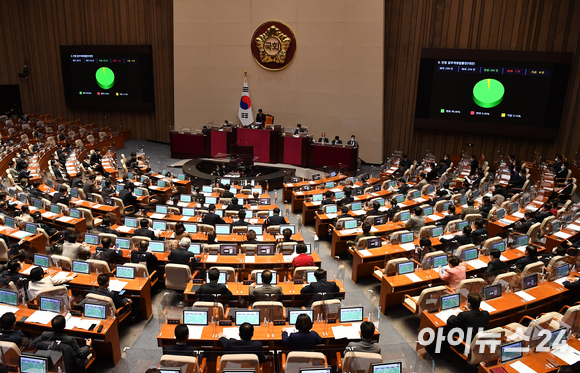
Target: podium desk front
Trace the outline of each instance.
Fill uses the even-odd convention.
[[[281,155],[282,163],[306,167],[308,166],[308,161],[309,143],[310,139],[306,136],[302,137],[286,136],[281,137]]]
[[[336,146],[330,145],[323,145],[313,144],[312,147],[310,162],[311,167],[337,167],[341,166],[345,167],[349,170],[355,170],[357,166],[358,148],[356,147],[349,147],[341,145]]]
[[[253,146],[254,154],[253,154],[257,162],[268,163],[278,163],[278,154],[277,150],[278,138],[281,132],[261,129],[237,128],[236,144],[238,145]]]
[[[184,159],[200,156],[209,156],[209,137],[201,134],[183,134],[173,130],[170,135],[170,140],[171,158]]]

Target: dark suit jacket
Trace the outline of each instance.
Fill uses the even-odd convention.
[[[258,113],[256,116],[256,118],[255,122],[258,123],[264,124],[266,120],[266,116],[263,112],[262,114]]]
[[[485,273],[494,275],[502,273],[507,272],[507,271],[509,267],[507,264],[503,262],[499,259],[494,259],[489,262],[488,265],[485,270]]]
[[[555,177],[559,179],[562,179],[567,177],[568,173],[568,169],[566,167],[565,169],[561,169],[556,173]]]
[[[101,260],[107,261],[108,262],[112,261],[116,258],[122,256],[122,252],[120,250],[117,254],[117,251],[113,249],[109,248],[97,247],[96,249],[97,257]]]
[[[243,209],[244,209],[243,205],[233,204],[229,204],[226,210],[232,210],[239,211]]]
[[[70,198],[67,196],[62,195],[60,192],[56,192],[53,196],[52,200],[52,204],[62,203],[66,205],[68,205]]]
[[[0,341],[11,342],[12,342],[20,346],[23,344],[23,341],[26,337],[22,331],[17,329],[5,330],[2,329],[0,332]]]
[[[90,294],[91,293],[108,297],[112,299],[114,304],[116,308],[119,308],[123,306],[127,303],[127,299],[123,297],[122,297],[116,292],[108,291],[107,289],[99,288],[93,288],[90,290]]]
[[[493,204],[488,204],[490,205],[482,205],[480,209],[480,212],[482,216],[482,218],[487,218],[487,217],[493,206],[491,205]]]
[[[154,231],[148,229],[144,229],[140,228],[134,230],[134,236],[139,236],[148,237],[152,240],[155,240],[156,238]]]
[[[322,340],[318,333],[314,331],[310,331],[306,332],[301,332],[291,333],[290,335],[286,332],[282,332],[282,342],[287,345],[289,345],[293,351],[313,351],[316,345],[322,343]]]
[[[471,167],[470,174],[471,175],[472,175],[476,174],[477,170],[478,166],[479,168],[479,164],[478,160],[472,160],[470,163],[470,169]]]
[[[455,235],[454,237],[448,240],[444,238],[440,238],[441,243],[445,243],[453,241],[457,241],[457,245],[460,246],[473,243],[473,238],[469,235]]]
[[[225,350],[229,352],[240,353],[255,353],[258,357],[260,363],[263,363],[265,360],[265,356],[262,350],[262,343],[259,341],[248,340],[250,341],[243,340],[229,339],[222,337],[219,340]]]
[[[356,140],[352,140],[352,139],[348,141],[347,144],[348,145],[350,145],[354,147],[357,146],[357,142]]]
[[[517,222],[515,225],[515,230],[518,232],[526,234],[531,226],[535,223],[535,221],[531,219],[530,220],[520,221],[522,222]]]
[[[137,197],[133,195],[130,191],[124,189],[119,192],[119,198],[122,200],[125,207],[129,206],[133,206],[137,207],[138,203],[137,201]]]
[[[40,342],[47,341],[59,341],[70,346],[73,350],[77,357],[83,359],[87,357],[90,351],[89,347],[85,346],[81,348],[78,344],[75,338],[64,333],[58,333],[51,331],[45,331],[38,337],[33,340],[30,345],[31,347],[38,348],[36,347]]]
[[[191,258],[193,258],[192,263],[197,263],[195,259],[195,254],[185,249],[180,247],[180,248],[172,250],[168,257],[168,259],[171,263],[180,264],[185,264],[185,265],[189,264]]]
[[[196,295],[202,295],[202,299],[205,301],[214,301],[215,299],[214,294],[223,295],[232,295],[231,291],[227,287],[226,285],[211,282],[201,285],[200,288],[196,291]]]
[[[158,261],[156,256],[152,253],[148,252],[136,251],[132,251],[131,254],[131,262],[133,263],[137,263],[146,262],[146,264],[149,274],[150,274],[154,271]]]
[[[322,137],[318,139],[318,143],[319,142],[329,143],[329,139],[325,137],[323,139]]]
[[[342,144],[342,140],[333,140],[332,143],[332,145],[338,145]]]
[[[489,320],[490,316],[488,311],[472,310],[468,311],[460,312],[457,316],[453,315],[448,319],[447,324],[448,329],[457,328],[461,328],[466,336],[468,328],[472,328],[471,337],[473,339],[477,333],[480,327],[484,330],[488,328]]]
[[[509,182],[509,185],[513,188],[517,188],[521,189],[523,186],[526,180],[526,178],[522,176],[518,173],[517,173],[513,175]]]
[[[339,296],[340,289],[334,281],[328,282],[325,278],[325,280],[314,282],[308,285],[304,286],[301,290],[301,294],[314,294],[312,301],[321,300],[323,296],[325,299],[333,299]],[[322,296],[318,293],[327,293]]]
[[[217,224],[225,224],[225,221],[218,215],[212,212],[209,212],[203,216],[202,222],[203,224],[207,224],[215,226]]]
[[[186,356],[193,356],[193,352],[196,350],[196,346],[192,346],[176,344],[176,345],[169,346],[165,346],[163,349],[163,354],[173,355]]]
[[[271,226],[269,225],[274,225],[286,224],[286,218],[282,216],[278,215],[273,215],[269,217],[268,217],[266,221],[266,225]]]
[[[234,196],[234,194],[227,190],[223,192],[221,197],[224,198],[233,198]]]
[[[243,220],[238,220],[234,222],[230,225],[235,226],[247,226],[251,224],[247,221]]]
[[[104,187],[103,186],[101,194],[104,198],[108,198],[112,196],[115,192],[112,188]]]
[[[534,263],[539,261],[540,259],[536,257],[531,257],[526,255],[518,260],[517,260],[515,264],[517,268],[521,271],[529,264]]]

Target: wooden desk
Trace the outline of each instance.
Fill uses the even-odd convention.
[[[23,238],[24,241],[30,244],[30,246],[34,248],[38,253],[46,253],[46,247],[47,241],[44,235],[40,234],[36,234]],[[16,241],[21,241],[19,240],[23,239],[16,235],[17,232],[19,232],[19,229],[11,228],[7,226],[0,226],[0,233]]]
[[[338,175],[314,181],[304,181],[296,183],[283,183],[283,201],[290,201],[292,197],[292,192],[295,190],[299,190],[302,186],[306,185],[310,185],[314,187],[315,185],[324,184],[327,182],[338,182],[342,180],[347,178],[347,176],[342,174],[338,174]]]
[[[543,312],[552,311],[554,302],[560,302],[568,293],[567,289],[555,282],[545,282],[534,288],[526,290],[527,293],[537,299],[527,302],[513,292],[502,295],[502,297],[485,302],[495,309],[495,311],[490,312],[490,319],[488,329],[503,326],[513,322],[517,322],[525,315],[533,317]],[[444,328],[447,324],[436,316],[436,313],[430,313],[425,310],[421,316],[419,332],[426,328],[430,328],[435,331],[440,328]],[[424,353],[427,346],[423,346],[417,342],[416,349],[420,354]]]
[[[279,279],[277,286],[281,287],[284,295],[280,301],[286,306],[300,307],[309,304],[313,294],[301,294],[300,292],[305,284],[295,284],[292,281],[284,283]],[[228,297],[228,303],[230,306],[241,305],[247,306],[250,300],[249,289],[251,285],[245,285],[241,282],[228,282],[228,287],[232,294],[233,295]],[[187,286],[183,294],[185,299],[188,304],[192,304],[199,299],[192,288],[195,286],[196,288],[202,284],[195,284],[190,281]],[[338,281],[335,281],[339,287],[340,293],[336,299],[344,299],[345,295],[345,290],[342,284]]]

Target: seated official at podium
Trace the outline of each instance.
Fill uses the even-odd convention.
[[[319,137],[318,142],[323,143],[329,143],[329,139],[327,138],[325,133],[322,133],[320,139]]]
[[[341,141],[338,135],[337,135],[332,142],[332,145],[342,145],[342,139]]]
[[[355,147],[357,146],[357,142],[355,138],[355,135],[351,135],[351,139],[347,142],[347,145]]]
[[[296,136],[302,133],[304,133],[304,129],[303,131],[301,124],[297,124],[295,131],[294,130],[294,135]]]
[[[263,128],[264,124],[266,120],[266,116],[263,112],[262,109],[259,109],[256,118],[255,122],[258,127],[259,128]]]

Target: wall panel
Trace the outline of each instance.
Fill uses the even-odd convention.
[[[98,123],[111,126],[116,129],[131,129],[135,138],[169,142],[169,128],[173,126],[173,0],[52,0],[43,1],[31,0],[1,0],[0,5],[1,20],[0,25],[0,84],[20,84],[24,112],[50,113],[54,116],[64,116],[68,119],[80,119],[85,123]],[[152,44],[153,53],[155,112],[82,110],[73,110],[65,107],[59,49],[60,45],[88,45],[93,44]],[[19,79],[16,74],[23,69],[24,61],[28,61],[30,68],[29,80]]]
[[[444,152],[460,154],[462,150],[484,155],[488,158],[496,157],[498,152],[505,154],[515,154],[522,159],[532,159],[536,153],[550,159],[560,152],[573,159],[577,158],[580,147],[580,127],[575,125],[580,119],[580,65],[579,61],[580,51],[580,2],[570,0],[564,1],[534,0],[387,0],[385,7],[385,59],[384,156],[390,155],[394,150],[402,150],[417,158],[421,158],[428,149],[440,157]],[[548,140],[445,132],[417,129],[413,127],[420,52],[422,48],[458,48],[569,52],[575,53],[561,125],[557,140]],[[474,148],[467,148],[467,143],[474,143]]]

